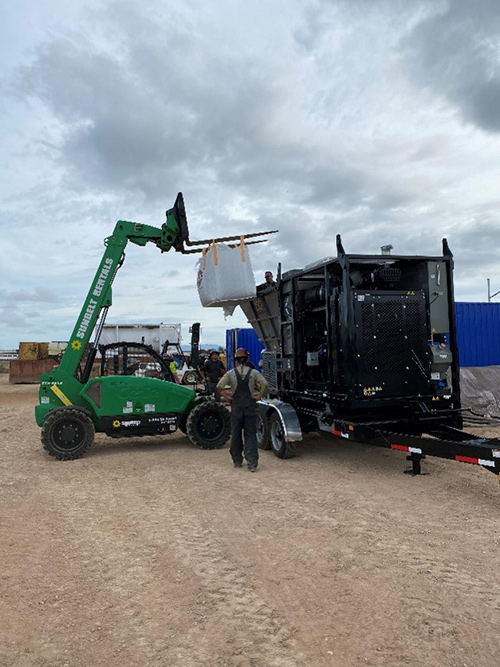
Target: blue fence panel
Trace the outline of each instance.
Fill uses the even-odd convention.
[[[459,350],[459,362],[462,367],[471,366],[479,366],[500,365],[500,303],[488,303],[456,302],[457,341]]]
[[[227,363],[228,370],[234,366],[233,360],[236,349],[240,347],[245,348],[250,354],[250,361],[254,364],[256,368],[259,368],[260,355],[264,347],[253,328],[245,328],[241,329],[234,329],[226,330],[226,341]]]

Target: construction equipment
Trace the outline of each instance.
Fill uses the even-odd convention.
[[[164,359],[169,358],[173,360],[177,366],[176,373],[179,380],[182,384],[189,385],[194,385],[202,380],[197,367],[198,362],[200,327],[200,323],[193,323],[190,328],[191,338],[190,354],[187,357],[179,341],[174,343],[166,339],[162,346],[161,355]]]
[[[280,458],[293,457],[304,432],[313,432],[407,452],[413,474],[421,473],[421,460],[430,455],[479,465],[500,475],[500,440],[482,438],[463,431],[458,354],[455,326],[453,284],[453,257],[445,238],[442,256],[398,256],[386,251],[379,255],[349,255],[345,253],[340,236],[337,236],[337,256],[324,259],[303,269],[282,273],[279,265],[277,287],[260,286],[256,298],[240,305],[265,347],[262,356],[262,371],[269,383],[271,399],[259,402],[260,421],[259,438],[261,448],[270,449]]]
[[[99,351],[104,346],[120,342],[130,344],[137,342],[150,346],[163,357],[169,356],[173,358],[177,365],[177,377],[182,384],[195,385],[200,379],[196,366],[191,361],[193,354],[193,344],[197,352],[199,340],[200,323],[194,323],[189,329],[191,334],[191,355],[186,355],[180,343],[181,339],[181,324],[156,324],[146,323],[124,324],[110,324],[106,323],[103,328],[100,339]]]
[[[229,438],[229,418],[227,410],[220,405],[196,394],[192,389],[171,382],[168,374],[158,377],[139,376],[129,362],[119,366],[116,374],[91,377],[100,336],[111,301],[111,287],[116,273],[123,263],[128,241],[140,247],[153,242],[162,253],[172,249],[183,254],[201,252],[207,244],[224,241],[240,241],[241,235],[203,241],[190,241],[183,197],[179,192],[173,207],[166,212],[166,221],[160,228],[128,221],[118,221],[111,236],[105,239],[105,251],[59,366],[40,377],[39,403],[34,410],[37,424],[42,427],[41,438],[44,449],[58,460],[76,459],[84,455],[91,445],[96,431],[115,437],[173,433],[180,427],[186,431],[193,444],[205,449],[220,448]],[[274,232],[256,232],[243,237],[261,237]],[[263,242],[268,239],[259,239],[246,244]],[[95,337],[91,345],[90,339],[95,329]]]

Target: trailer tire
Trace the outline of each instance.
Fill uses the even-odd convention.
[[[65,407],[53,411],[48,414],[43,425],[41,433],[41,440],[43,447],[49,455],[59,460],[74,460],[80,458],[88,451],[94,440],[95,431],[93,422],[84,411],[73,407]]]
[[[211,400],[207,400],[196,405],[189,414],[186,423],[186,431],[189,438],[194,445],[203,449],[219,449],[226,443],[230,436],[231,429],[230,424],[230,416],[228,410],[218,403]]]
[[[286,441],[283,427],[280,416],[275,411],[271,416],[269,422],[269,435],[271,447],[274,453],[278,458],[285,459],[294,457],[296,453],[295,443]]]
[[[262,414],[260,411],[257,411],[257,444],[259,449],[264,450],[270,450],[272,447],[270,440],[269,424],[267,416]]]

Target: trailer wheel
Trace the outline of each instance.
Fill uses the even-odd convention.
[[[184,373],[182,380],[183,384],[189,385],[192,384],[196,384],[197,380],[197,376],[196,372],[192,371],[188,371]]]
[[[257,415],[257,444],[259,449],[266,450],[270,450],[272,446],[270,440],[270,436],[268,418],[260,413],[258,410]]]
[[[295,444],[292,442],[287,442],[285,439],[285,435],[282,423],[279,415],[275,411],[271,416],[269,422],[269,430],[271,447],[275,455],[279,458],[285,459],[294,457],[296,455]]]
[[[49,413],[42,427],[41,440],[43,447],[50,455],[59,460],[72,460],[80,458],[84,455],[93,443],[95,431],[93,422],[87,414],[81,410],[71,407],[65,407]]]
[[[229,439],[231,430],[230,425],[230,416],[228,410],[218,403],[214,401],[204,401],[195,406],[189,414],[187,418],[186,427],[187,434],[189,438],[194,445],[203,449],[217,449],[222,447]]]

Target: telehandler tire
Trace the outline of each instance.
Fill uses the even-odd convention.
[[[85,412],[73,407],[64,407],[49,413],[43,425],[41,433],[41,439],[43,447],[50,455],[59,460],[72,460],[80,458],[84,455],[93,443],[95,431],[93,422]]]
[[[282,423],[279,415],[275,411],[271,416],[269,422],[269,428],[271,447],[274,453],[278,458],[285,459],[296,456],[296,448],[294,442],[287,442],[285,439],[285,435]]]
[[[272,447],[270,439],[269,424],[268,418],[260,413],[260,411],[257,411],[257,444],[259,449],[264,450],[270,450]]]
[[[230,416],[228,410],[219,403],[211,400],[207,400],[200,403],[194,407],[187,417],[186,428],[187,434],[189,438],[194,445],[203,449],[219,449],[226,443],[230,436],[231,429],[230,424]]]

